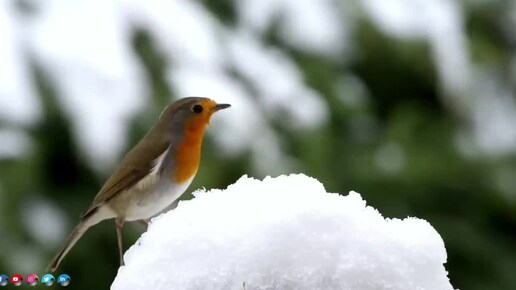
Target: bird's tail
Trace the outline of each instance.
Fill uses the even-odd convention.
[[[68,237],[63,248],[58,252],[52,260],[47,267],[47,271],[54,272],[58,267],[61,262],[66,255],[75,244],[89,228],[104,219],[99,217],[98,213],[94,213],[88,216],[84,216],[83,218]]]

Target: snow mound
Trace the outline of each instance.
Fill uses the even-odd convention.
[[[358,193],[352,192],[346,196],[328,193],[320,182],[304,175],[291,175],[274,178],[267,177],[262,181],[244,176],[225,190],[196,191],[194,200],[180,202],[177,208],[154,219],[148,230],[125,254],[126,266],[121,267],[111,289],[247,289],[305,289],[309,290],[324,289],[363,289],[430,290],[453,289],[445,271],[446,252],[443,240],[428,222],[416,218],[396,219],[385,219],[377,210],[368,206]]]

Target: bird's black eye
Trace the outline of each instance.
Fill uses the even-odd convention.
[[[203,110],[203,109],[202,105],[196,104],[198,105],[194,105],[192,108],[192,111],[198,114],[202,112]]]

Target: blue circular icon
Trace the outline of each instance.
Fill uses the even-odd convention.
[[[62,274],[58,277],[57,282],[58,284],[62,286],[68,286],[70,283],[71,279],[69,275],[66,274]]]
[[[9,281],[9,277],[8,276],[4,274],[0,274],[0,286],[5,286],[7,285]]]
[[[45,274],[41,279],[41,284],[43,284],[47,286],[52,286],[55,280],[54,276],[51,274]]]

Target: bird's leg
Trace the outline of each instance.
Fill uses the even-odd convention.
[[[117,236],[119,252],[120,260],[120,266],[124,266],[123,251],[122,232],[123,225],[125,220],[117,218],[116,221]]]

